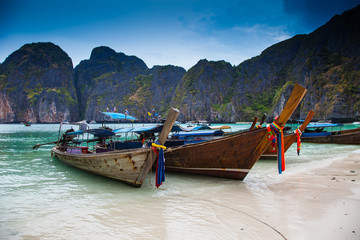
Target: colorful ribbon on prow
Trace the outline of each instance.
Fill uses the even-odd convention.
[[[157,154],[158,158],[156,170],[156,184],[155,184],[157,188],[162,185],[162,184],[165,180],[165,166],[164,149],[166,149],[166,147],[165,146],[154,143],[152,143],[152,150]],[[159,151],[157,151],[156,147],[157,149],[158,147]]]
[[[300,129],[298,127],[295,131],[297,138],[297,152],[298,156],[300,154],[301,144],[301,137],[302,133]]]
[[[268,135],[268,140],[271,141],[272,148],[271,152],[276,152],[276,138],[273,134],[271,130],[270,124],[267,124],[266,129],[267,127]]]
[[[277,140],[278,146],[278,170],[280,175],[284,170],[285,172],[285,161],[284,148],[284,144],[283,127],[281,127],[274,122],[272,123],[267,125],[267,129],[269,133],[269,135],[268,139],[272,141],[273,148],[274,150],[274,146],[273,142]],[[275,132],[277,136],[276,138],[272,135],[272,131],[274,131]],[[271,133],[271,137],[270,135]]]

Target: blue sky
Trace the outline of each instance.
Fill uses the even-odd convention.
[[[224,60],[236,66],[245,60],[258,55],[268,47],[278,42],[292,37],[296,35],[309,33],[327,22],[333,16],[360,4],[360,0],[221,0],[85,0],[0,0],[0,62],[4,61],[6,57],[27,43],[38,42],[52,42],[59,46],[72,58],[74,67],[82,60],[89,58],[93,48],[100,46],[108,46],[116,51],[141,58],[150,68],[154,65],[175,65],[188,69],[197,63],[200,59],[217,60]]]

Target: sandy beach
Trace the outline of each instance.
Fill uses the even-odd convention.
[[[284,239],[360,239],[360,154],[353,153],[343,158],[339,159],[327,166],[296,174],[285,177],[281,183],[269,186],[269,191],[264,193],[266,197],[268,208],[264,208],[255,216],[260,220],[268,224],[282,234]]]
[[[196,197],[184,196],[184,203],[189,204],[193,201],[202,201],[202,209],[210,208],[213,212],[213,222],[207,223],[207,229],[197,225],[199,236],[214,239],[290,239],[298,240],[302,239],[306,240],[317,239],[337,240],[342,239],[360,239],[360,153],[352,153],[337,160],[326,166],[311,169],[305,172],[299,172],[282,177],[280,182],[261,187],[255,191],[248,191],[249,182],[242,187],[230,185],[218,191],[216,196],[206,193],[200,194]],[[188,230],[167,235],[164,239],[197,239],[194,228]],[[201,216],[204,220],[209,217]]]
[[[135,211],[138,215],[132,217],[129,223],[122,222],[121,226],[135,231],[131,232],[124,230],[119,234],[128,239],[233,239],[260,239],[275,240],[279,239],[300,240],[334,240],[345,239],[356,240],[360,239],[360,155],[357,151],[320,166],[314,166],[305,172],[287,173],[280,176],[272,173],[275,178],[280,179],[268,184],[253,184],[251,179],[244,182],[188,175],[168,175],[169,179],[165,189],[153,192],[151,200],[143,203],[143,209],[139,210],[137,206],[125,210],[112,212],[111,220],[129,221],[129,219],[119,217],[120,214],[128,216]],[[182,179],[183,186],[172,184],[177,178]],[[197,182],[197,186],[191,187],[191,182]],[[134,224],[139,224],[138,229],[134,230]],[[276,165],[273,161],[270,165]]]

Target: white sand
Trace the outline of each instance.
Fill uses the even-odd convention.
[[[174,200],[174,205],[167,205],[172,211],[173,216],[166,211],[158,222],[163,225],[163,232],[149,234],[164,239],[271,239],[318,240],[322,239],[331,240],[347,239],[354,240],[360,240],[360,154],[353,153],[334,162],[327,166],[303,172],[282,176],[280,183],[269,184],[259,188],[249,187],[251,183],[235,184],[231,182],[227,184],[220,180],[205,184],[202,191],[192,192],[182,191],[178,194],[167,196],[168,200]],[[183,198],[182,206],[178,206],[179,198]],[[164,207],[163,201],[159,201],[159,205]]]
[[[353,153],[323,168],[315,169],[305,173],[300,173],[287,178],[280,184],[275,185],[270,188],[274,193],[282,206],[284,217],[276,219],[272,217],[269,218],[277,225],[277,229],[285,235],[289,239],[360,239],[360,154]]]
[[[261,194],[251,193],[245,193],[241,205],[236,204],[232,201],[227,203],[221,200],[224,196],[218,198],[222,205],[227,205],[228,208],[238,212],[243,217],[236,220],[240,226],[245,222],[250,225],[243,227],[248,234],[240,235],[246,239],[305,239],[303,240],[320,239],[334,240],[345,239],[360,239],[360,154],[353,153],[345,157],[334,162],[328,166],[311,170],[307,172],[298,173],[284,177],[281,182],[267,186]],[[254,231],[257,232],[254,236]]]

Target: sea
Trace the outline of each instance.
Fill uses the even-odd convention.
[[[68,166],[51,157],[51,148],[53,144],[44,145],[33,151],[33,145],[57,141],[59,133],[59,124],[34,124],[29,127],[19,124],[0,124],[0,239],[173,239],[238,239],[240,232],[250,231],[242,220],[245,215],[250,218],[252,210],[243,204],[249,197],[255,201],[261,198],[261,194],[269,185],[279,182],[286,176],[320,166],[325,166],[349,153],[359,152],[360,146],[354,145],[322,144],[302,143],[300,155],[297,155],[296,143],[285,153],[286,169],[282,174],[278,173],[276,160],[259,160],[243,181],[185,174],[166,173],[163,185],[158,188],[154,187],[155,183],[155,176],[152,172],[141,188],[135,188],[124,183],[87,173]],[[249,128],[250,124],[226,124],[231,126],[232,131]],[[263,226],[276,237],[268,239],[284,239],[268,226]],[[131,125],[122,123],[108,126],[114,128],[127,127]],[[71,127],[63,125],[61,133]],[[90,124],[91,127],[99,127],[99,124]],[[254,231],[251,239],[257,239]],[[255,216],[248,221],[256,221]],[[353,124],[344,127],[353,128]]]

